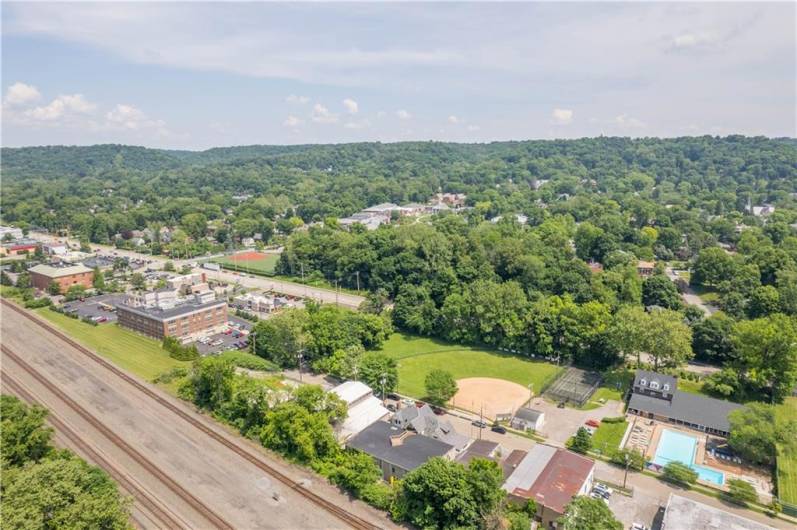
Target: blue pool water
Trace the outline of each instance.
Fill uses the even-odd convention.
[[[663,466],[672,461],[678,461],[687,465],[698,473],[699,478],[704,481],[711,482],[721,486],[724,482],[724,474],[716,470],[694,464],[694,460],[697,448],[697,438],[678,432],[664,429],[659,442],[653,462],[656,464]]]

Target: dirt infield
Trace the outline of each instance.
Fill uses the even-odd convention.
[[[247,251],[229,256],[230,259],[236,261],[258,261],[262,260],[267,259],[269,255],[261,252]]]
[[[485,419],[491,421],[495,418],[496,414],[511,414],[529,399],[529,390],[521,385],[501,379],[475,377],[477,378],[466,378],[457,380],[459,390],[450,403],[453,406],[474,412],[479,413],[482,406]]]

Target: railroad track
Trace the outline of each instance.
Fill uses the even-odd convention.
[[[50,392],[54,394],[72,410],[137,463],[155,477],[170,490],[180,497],[183,501],[208,521],[210,527],[228,530],[234,530],[233,526],[192,494],[186,490],[137,450],[131,446],[78,403],[68,396],[58,387],[40,373],[11,349],[4,345],[0,345],[0,351]],[[153,507],[158,517],[168,524],[163,528],[191,528],[164,510],[142,489],[125,478],[114,466],[110,466],[124,481],[124,487],[130,486],[135,497],[135,491],[144,496],[147,508]],[[94,453],[97,457],[102,458],[83,441],[82,447],[87,448]],[[15,384],[18,389],[22,386],[11,378],[11,389]],[[72,430],[72,437],[65,432],[71,441],[73,436],[79,438]],[[9,378],[6,372],[4,379]]]
[[[81,353],[102,366],[169,410],[222,445],[235,453],[304,498],[325,510],[356,530],[378,530],[382,528],[309,490],[265,461],[262,456],[250,450],[245,449],[233,441],[222,435],[153,390],[100,356],[84,347],[70,337],[51,325],[35,317],[28,312],[14,304],[4,299],[0,299],[3,306],[20,314],[42,328],[69,344]],[[7,348],[3,347],[3,353]]]

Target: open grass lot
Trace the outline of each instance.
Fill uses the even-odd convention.
[[[603,454],[618,449],[623,436],[628,426],[628,422],[624,421],[617,423],[610,423],[603,421],[592,437],[593,450],[598,450]]]
[[[797,507],[797,441],[788,448],[782,446],[778,448],[777,465],[777,475],[778,495],[781,501]],[[780,419],[784,420],[797,418],[797,397],[790,397],[782,405],[778,406],[777,411]]]
[[[425,377],[432,369],[441,369],[449,372],[457,379],[473,377],[490,377],[514,382],[524,386],[533,383],[536,391],[558,374],[561,368],[546,362],[535,361],[478,348],[446,343],[438,340],[396,333],[385,344],[382,349],[399,362],[399,393],[420,398],[425,394]]]
[[[264,254],[262,259],[235,259],[235,255],[213,259],[212,261],[221,265],[227,269],[258,274],[273,275],[274,273],[276,264],[279,259],[279,254]]]
[[[103,324],[95,326],[65,316],[45,308],[34,310],[39,315],[59,328],[80,343],[111,361],[122,368],[150,381],[158,375],[175,367],[189,367],[191,362],[173,360],[157,341],[137,334],[113,324]]]

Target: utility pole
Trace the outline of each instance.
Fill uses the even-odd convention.
[[[479,440],[483,439],[482,438],[483,424],[484,426],[483,419],[483,404],[482,402],[480,409],[480,419],[479,436]]]
[[[360,291],[360,277],[359,279],[360,274],[359,270],[355,272],[357,281],[357,288],[358,294]]]
[[[630,462],[630,456],[627,451],[624,456],[625,456],[625,471],[623,484],[623,488],[626,489],[626,484],[628,472],[628,470]]]
[[[384,407],[385,401],[385,386],[387,374],[386,373],[382,373],[380,377],[380,381],[382,393],[382,404]]]
[[[297,354],[299,378],[301,384],[302,381],[302,365],[303,355],[301,351]]]

